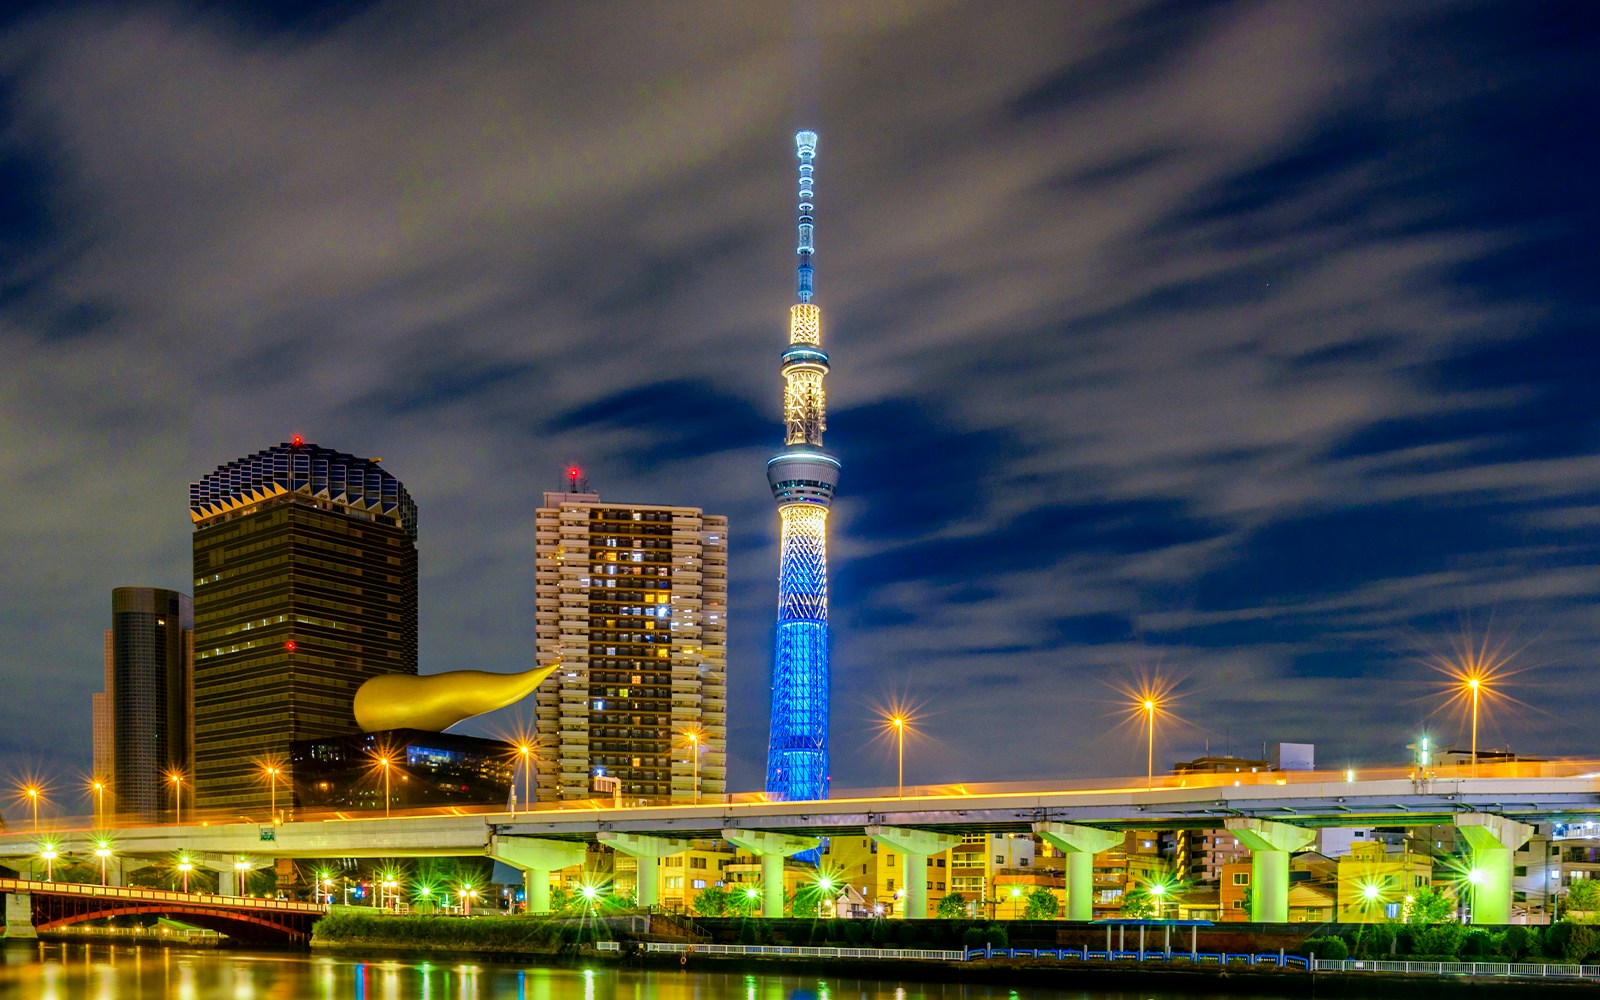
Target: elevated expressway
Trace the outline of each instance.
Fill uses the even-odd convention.
[[[1323,827],[1455,825],[1473,852],[1475,923],[1504,923],[1510,918],[1512,853],[1529,838],[1532,823],[1600,820],[1600,773],[1590,765],[1545,765],[1489,777],[1432,778],[1382,777],[1348,781],[1329,773],[1208,774],[1161,778],[1164,787],[956,786],[899,797],[875,795],[804,802],[737,801],[697,805],[615,807],[600,801],[520,812],[335,819],[273,826],[247,823],[122,828],[111,833],[118,856],[163,857],[186,851],[225,871],[236,859],[345,857],[380,858],[481,855],[504,861],[524,871],[530,912],[548,910],[549,873],[583,863],[588,845],[599,842],[644,861],[685,851],[693,840],[723,839],[763,857],[764,909],[773,914],[780,906],[783,858],[815,848],[825,836],[870,836],[902,855],[905,913],[922,912],[925,860],[970,833],[1035,832],[1068,854],[1067,917],[1088,919],[1093,854],[1119,844],[1124,829],[1228,828],[1253,852],[1253,919],[1282,922],[1287,917],[1287,860]],[[23,859],[38,853],[40,836],[12,831],[0,836],[0,858]],[[89,854],[90,831],[55,830],[50,835],[62,852]],[[657,864],[639,864],[638,903],[651,906],[656,900]]]

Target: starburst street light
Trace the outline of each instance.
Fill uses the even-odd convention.
[[[45,862],[47,867],[46,878],[46,882],[53,882],[53,869],[54,861],[59,854],[54,843],[46,841],[41,845],[40,856]]]
[[[184,776],[181,771],[175,769],[168,772],[166,776],[172,787],[175,811],[175,825],[182,825],[181,811],[182,799],[182,789]]]
[[[108,860],[113,854],[109,840],[101,839],[96,842],[94,854],[98,858],[102,877],[102,887],[108,884],[107,868]]]
[[[693,770],[693,804],[699,805],[701,788],[700,777],[700,757],[705,739],[703,730],[697,727],[688,727],[682,731],[684,743],[691,755]]]
[[[186,856],[181,856],[176,866],[181,875],[182,881],[182,890],[185,894],[189,892],[189,876],[194,867],[192,861]]]
[[[270,821],[274,826],[279,824],[279,818],[276,808],[276,790],[284,769],[276,762],[269,761],[261,763],[261,770],[263,775],[269,783],[270,790],[269,799]]]
[[[523,770],[524,788],[524,809],[531,808],[531,780],[532,760],[534,747],[531,743],[523,742],[518,744],[515,748],[521,759],[521,765]]]
[[[95,820],[96,826],[104,826],[103,798],[107,783],[102,777],[97,775],[91,777],[88,783],[88,788],[93,794],[95,798]]]
[[[32,833],[37,834],[39,830],[39,819],[38,815],[40,799],[44,796],[44,789],[34,783],[29,783],[21,787],[21,794],[29,800],[32,812]]]
[[[1478,740],[1480,711],[1496,700],[1509,700],[1502,689],[1503,682],[1523,668],[1512,669],[1513,652],[1508,652],[1504,642],[1491,643],[1486,631],[1482,638],[1475,641],[1466,634],[1456,641],[1453,654],[1431,656],[1426,661],[1427,665],[1447,678],[1447,706],[1455,706],[1470,717],[1471,777],[1479,776]]]
[[[912,710],[900,704],[892,704],[885,711],[880,712],[881,728],[883,733],[895,740],[897,761],[897,797],[904,797],[904,755],[905,741],[908,733],[916,734],[917,717]]]
[[[234,862],[237,896],[247,896],[248,879],[253,867],[249,861],[241,857]]]
[[[1171,716],[1170,704],[1176,700],[1173,683],[1157,677],[1149,677],[1137,681],[1134,685],[1117,688],[1125,699],[1124,715],[1127,723],[1136,725],[1143,730],[1146,738],[1147,788],[1154,788],[1154,736],[1158,719]]]
[[[392,748],[384,746],[374,748],[368,752],[372,762],[372,767],[381,771],[383,780],[385,819],[390,818],[392,797],[391,792],[391,777],[392,771],[399,761],[398,756]]]

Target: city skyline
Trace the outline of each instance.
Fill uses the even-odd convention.
[[[1120,729],[1121,686],[1158,672],[1185,696],[1158,734],[1157,765],[1215,750],[1308,741],[1327,766],[1395,763],[1425,722],[1441,743],[1469,739],[1426,660],[1485,630],[1523,669],[1484,720],[1481,742],[1529,753],[1584,753],[1600,683],[1590,665],[1600,624],[1592,281],[1586,267],[1600,220],[1589,113],[1596,16],[1588,6],[1441,4],[1424,10],[1251,4],[1039,7],[820,8],[811,24],[763,10],[466,10],[445,26],[404,5],[356,4],[275,14],[266,6],[51,8],[3,22],[6,294],[0,305],[8,510],[0,672],[16,694],[0,710],[0,769],[69,785],[90,766],[90,694],[100,686],[104,599],[119,585],[190,589],[183,490],[199,471],[292,433],[393,462],[428,514],[421,550],[421,670],[526,670],[534,654],[533,504],[578,463],[604,495],[729,514],[728,787],[760,787],[767,730],[777,539],[762,465],[781,444],[770,378],[788,289],[792,132],[815,127],[826,139],[828,343],[851,362],[830,376],[830,440],[851,472],[830,520],[834,783],[892,787],[896,762],[876,715],[896,698],[922,706],[905,782],[1057,777],[1144,772],[1144,734]],[[463,731],[511,731],[516,709]]]

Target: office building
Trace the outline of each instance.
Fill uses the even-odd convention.
[[[223,465],[191,486],[190,509],[194,523],[195,703],[195,786],[197,808],[232,818],[244,815],[266,819],[271,793],[264,768],[270,764],[286,769],[279,780],[289,784],[289,743],[357,733],[352,707],[355,692],[369,677],[417,671],[417,509],[403,485],[373,460],[334,451],[296,439]]]
[[[95,780],[108,782],[110,798],[104,807],[147,822],[171,817],[188,791],[183,781],[171,782],[170,777],[188,775],[192,760],[192,603],[188,595],[160,588],[124,587],[112,590],[112,628],[106,632],[106,692],[95,699]]]
[[[595,791],[595,777],[620,780],[625,799],[686,802],[725,794],[727,520],[696,508],[602,502],[597,493],[579,492],[575,476],[572,493],[547,493],[536,515],[536,653],[539,664],[559,663],[559,670],[536,691],[537,730],[545,761],[537,767],[538,799],[587,799],[610,791]]]

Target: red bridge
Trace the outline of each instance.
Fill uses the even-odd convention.
[[[313,924],[328,911],[322,904],[137,888],[0,878],[0,894],[30,895],[33,928],[41,932],[89,920],[135,914],[152,914],[168,916],[245,941],[256,943],[308,943]]]

